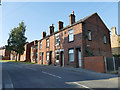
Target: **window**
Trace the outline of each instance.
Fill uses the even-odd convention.
[[[59,62],[59,52],[60,51],[56,50],[56,62]]]
[[[33,63],[35,60],[35,58],[33,58]]]
[[[104,35],[104,42],[106,45],[106,35]]]
[[[56,37],[56,45],[59,45],[59,40],[60,42],[59,35],[60,34],[57,34]]]
[[[74,49],[69,49],[69,60],[70,62],[74,62]]]
[[[42,41],[40,41],[40,49],[42,49]]]
[[[36,49],[38,49],[38,45],[37,44]]]
[[[47,46],[48,48],[49,46],[49,39],[46,40]]]
[[[36,50],[36,57],[37,59],[38,52]]]
[[[91,35],[91,31],[88,31],[88,40],[92,40]]]
[[[35,44],[36,45],[39,43],[36,41]]]
[[[47,52],[46,55],[47,61],[49,61],[49,52]]]
[[[35,52],[34,50],[33,55],[35,58]]]
[[[73,41],[74,40],[73,29],[69,30],[69,42]]]
[[[39,56],[39,61],[43,58],[40,56],[42,56],[40,51]]]

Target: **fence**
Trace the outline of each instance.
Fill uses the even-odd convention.
[[[118,71],[118,69],[120,66],[120,58],[119,57],[115,57],[109,58],[104,57],[105,59],[106,68],[106,72]]]

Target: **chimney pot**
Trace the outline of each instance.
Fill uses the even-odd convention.
[[[44,32],[46,31],[42,32],[42,38],[46,37],[46,32]]]
[[[75,17],[74,12],[73,10],[72,14],[69,15],[70,26],[71,25],[75,23]]]
[[[54,32],[54,24],[51,24],[53,25],[49,27],[49,34],[53,34]]]
[[[111,29],[111,33],[112,35],[116,35],[117,34],[116,31],[116,27],[112,27]]]
[[[60,21],[58,23],[58,31],[61,29],[63,29],[63,23],[64,22]]]
[[[74,11],[72,11],[72,14],[74,14]]]

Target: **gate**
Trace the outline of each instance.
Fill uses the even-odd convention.
[[[109,57],[106,58],[105,56],[106,68],[106,72],[118,71],[118,69],[120,66],[120,58],[116,57],[108,58]]]

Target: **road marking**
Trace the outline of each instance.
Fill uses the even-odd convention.
[[[83,87],[88,89],[92,90],[94,90],[89,87],[76,82],[73,82],[73,83]]]
[[[36,71],[38,70],[28,67],[30,68],[26,67],[24,68],[29,69]]]
[[[54,77],[61,78],[62,78],[62,77],[49,73],[42,71],[42,73],[50,75]]]
[[[8,76],[8,77],[10,83],[9,84],[5,84],[5,88],[12,88],[10,89],[14,90],[13,87],[14,87],[11,79],[8,72],[6,70],[6,72]]]

